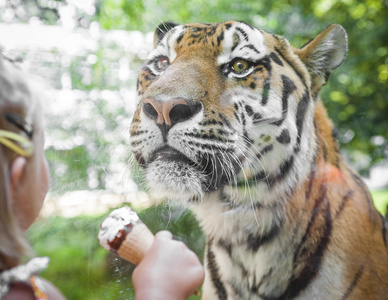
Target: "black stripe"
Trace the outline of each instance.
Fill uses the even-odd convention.
[[[223,114],[219,113],[219,116],[223,122],[224,122],[226,126],[230,128],[234,133],[235,131],[235,130],[229,121]]]
[[[335,148],[335,152],[337,153],[335,162],[335,166],[338,168],[339,168],[339,164],[340,160],[339,161],[340,156],[339,153],[340,151],[338,141],[338,131],[335,127],[332,131],[332,135],[333,141]]]
[[[351,294],[354,289],[358,283],[363,273],[365,268],[363,264],[358,271],[355,275],[355,276],[351,284],[344,295],[342,299],[342,300],[346,300]]]
[[[263,92],[262,96],[261,105],[263,105],[263,106],[267,104],[268,100],[269,93],[270,89],[270,80],[271,72],[269,72],[269,73],[265,80],[263,88]]]
[[[240,118],[236,112],[237,111],[234,111],[234,115],[236,119],[240,124],[241,122]]]
[[[182,32],[181,33],[177,39],[176,41],[178,45],[180,43],[184,35],[184,31]]]
[[[192,196],[188,201],[188,203],[193,204],[199,203],[201,199],[199,196]]]
[[[266,105],[268,101],[268,98],[270,89],[270,85],[272,73],[272,68],[271,61],[269,57],[270,56],[266,56],[257,62],[258,68],[256,68],[256,70],[261,72],[261,70],[260,66],[264,67],[267,70],[268,74],[265,80],[263,88],[263,92],[262,96],[261,105]]]
[[[251,291],[254,293],[258,293],[259,290],[262,285],[267,279],[268,278],[272,275],[273,270],[272,266],[267,273],[263,275],[260,282],[251,288]],[[262,299],[266,299],[268,298],[264,295],[260,294],[259,295]]]
[[[288,286],[283,294],[276,299],[292,299],[300,294],[300,292],[306,288],[315,277],[319,270],[324,256],[324,253],[330,240],[332,229],[332,219],[330,211],[330,202],[326,200],[327,187],[322,184],[320,188],[320,197],[316,199],[313,211],[304,235],[294,255],[294,261],[293,265],[297,269],[301,268],[300,264],[303,264],[302,270],[298,274],[294,274],[291,279]],[[319,228],[319,232],[317,235],[316,230],[312,233],[311,232],[312,228],[316,222],[315,222],[318,215],[322,215],[324,218],[324,223]],[[314,245],[306,245],[307,242],[311,242],[312,239],[315,239]],[[316,246],[313,250],[311,246]]]
[[[356,184],[362,191],[366,199],[369,209],[369,216],[371,220],[373,219],[372,216],[372,211],[373,201],[372,199],[369,191],[362,179],[360,178],[358,174],[354,173],[351,169],[348,168],[349,171]]]
[[[247,45],[243,47],[240,49],[248,48],[252,50],[258,54],[260,54],[260,51],[256,49],[253,45]]]
[[[248,41],[249,41],[249,38],[247,33],[242,29],[238,27],[236,27],[236,31],[238,31],[243,35],[245,40]]]
[[[291,140],[290,134],[288,129],[283,129],[280,135],[276,137],[276,139],[279,143],[284,144],[289,144]]]
[[[209,133],[210,134],[203,133],[199,133],[185,132],[184,135],[187,136],[195,138],[199,140],[204,140],[217,141],[225,143],[233,143],[234,140],[227,139],[225,136],[218,136],[213,133],[210,133],[210,130]],[[230,134],[224,131],[223,130],[224,135],[228,135]],[[220,148],[218,149],[222,149],[224,148]]]
[[[150,68],[146,66],[142,68],[142,72],[143,71],[147,72],[153,76],[156,76],[156,74],[154,74]],[[153,61],[150,61],[149,64],[154,63],[154,59]]]
[[[238,298],[236,299],[244,299],[245,297],[246,290],[244,286],[243,286],[239,283],[232,281],[234,282],[230,282],[231,287],[234,293],[234,296]]]
[[[246,124],[246,120],[245,115],[242,111],[241,113],[241,116],[242,124],[244,128],[245,131]]]
[[[262,66],[267,69],[268,73],[271,73],[272,69],[271,61],[268,55],[262,58],[258,61],[255,63],[259,66]]]
[[[192,32],[196,32],[195,33],[203,31],[205,29],[202,27],[193,27],[191,28]]]
[[[282,117],[277,121],[273,123],[272,124],[276,126],[280,126],[282,124],[286,117],[288,109],[288,99],[289,95],[293,93],[296,89],[295,85],[291,79],[284,75],[281,76],[283,85],[282,104]]]
[[[226,148],[222,146],[215,144],[212,145],[207,142],[206,140],[205,143],[201,143],[205,141],[197,141],[199,142],[188,142],[189,145],[194,145],[196,149],[197,148],[201,148],[206,150],[210,150],[212,154],[215,150],[225,154],[226,153],[234,153],[234,149],[230,147],[231,148]],[[220,140],[218,141],[222,141],[224,140]]]
[[[248,115],[249,116],[251,117],[254,113],[252,107],[249,105],[245,105],[245,110]]]
[[[245,22],[246,21],[237,21],[239,22],[246,25],[247,26],[251,29],[254,30],[258,30],[258,29],[254,27],[250,24]]]
[[[346,204],[350,198],[351,196],[354,192],[353,190],[349,190],[345,196],[343,198],[340,206],[337,212],[336,213],[335,218],[337,218],[342,212]]]
[[[308,189],[307,189],[305,197],[306,199],[306,203],[309,199],[311,194],[313,183],[315,179],[315,171],[316,167],[315,162],[316,158],[314,155],[313,161],[310,168],[309,181]]]
[[[290,63],[280,51],[276,48],[275,49],[275,50],[281,57],[293,70],[296,74],[301,80],[305,87],[306,89],[307,87],[307,86],[303,77],[301,73]]]
[[[310,39],[309,41],[305,43],[302,47],[299,48],[302,49],[312,42],[314,39]]]
[[[259,113],[254,113],[253,118],[252,116],[252,121],[254,124],[262,122],[260,121],[263,120],[262,115]]]
[[[386,227],[387,219],[385,218],[380,214],[380,215],[382,222],[382,234],[383,240],[385,247],[387,247],[387,243],[386,234],[387,229]]]
[[[274,225],[269,232],[264,235],[258,234],[260,235],[254,236],[251,232],[248,236],[247,243],[247,249],[254,252],[257,252],[260,247],[261,246],[270,242],[276,237],[279,232],[280,227],[276,225]]]
[[[219,47],[222,40],[223,42],[224,36],[224,31],[220,32],[222,33],[217,37],[217,43]]]
[[[136,160],[140,166],[144,167],[146,166],[146,162],[144,158],[141,153],[141,152],[134,151],[132,150],[134,156]]]
[[[240,43],[240,39],[238,35],[239,34],[233,34],[233,45],[231,49],[231,52],[233,52]],[[235,36],[237,39],[238,40],[235,40]]]
[[[227,292],[223,283],[221,280],[217,263],[215,259],[215,256],[212,250],[212,245],[213,241],[212,239],[208,241],[207,250],[207,267],[210,273],[210,278],[213,285],[216,290],[219,300],[223,300],[227,299]]]
[[[274,186],[274,185],[281,181],[288,175],[294,164],[294,156],[292,155],[285,161],[281,164],[279,168],[280,172],[276,175],[272,181],[270,181],[270,186],[268,187],[273,188]]]
[[[264,171],[255,174],[252,179],[249,180],[250,183],[255,183],[261,182],[265,180],[268,186],[268,188],[272,189],[276,184],[284,179],[289,173],[294,163],[294,156],[290,156],[287,160],[282,163],[279,168],[279,173],[275,174],[269,174]]]
[[[311,228],[314,223],[319,211],[319,209],[322,204],[324,199],[325,199],[327,191],[327,187],[325,184],[321,184],[320,187],[319,194],[320,196],[316,199],[315,200],[314,207],[308,224],[304,235],[302,238],[296,251],[295,250],[294,261],[295,261],[299,253],[301,248],[305,242]]]
[[[143,141],[141,140],[135,142],[131,142],[131,146],[134,147],[135,147],[143,143]]]
[[[132,131],[130,132],[130,136],[132,137],[148,133],[148,131],[138,130],[140,131],[135,130],[137,131]]]
[[[309,102],[310,99],[308,91],[306,91],[302,98],[299,102],[297,107],[296,120],[297,132],[298,130],[297,138],[297,142],[295,147],[294,150],[296,153],[300,151],[301,136],[303,131],[304,121],[306,112],[310,101]]]
[[[263,181],[269,178],[267,177],[269,176],[265,171],[261,171],[261,172],[255,174],[251,180],[249,180],[249,182],[258,183]]]
[[[207,120],[202,122],[199,124],[203,126],[212,125],[218,125],[223,126],[223,123],[220,121],[215,120],[217,119],[209,119]]]
[[[276,53],[273,52],[269,55],[272,60],[273,61],[278,64],[278,65],[283,66],[283,63],[276,54]]]
[[[227,252],[230,257],[232,256],[232,244],[223,239],[219,239],[217,245],[219,247],[223,249]]]
[[[260,153],[259,153],[255,156],[260,159],[267,153],[273,150],[273,144],[270,144],[266,146],[261,150],[260,149]]]
[[[254,142],[249,136],[245,129],[244,128],[243,138],[247,147],[250,147]]]

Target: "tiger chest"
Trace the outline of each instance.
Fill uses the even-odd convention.
[[[207,239],[207,243],[204,258],[206,277],[203,289],[203,299],[335,299],[339,299],[338,291],[342,289],[342,262],[335,256],[330,254],[323,258],[320,270],[314,274],[314,266],[318,258],[314,258],[310,261],[298,262],[298,256],[305,252],[300,247],[300,243],[303,239],[307,223],[301,222],[298,226],[292,225],[293,220],[285,217],[279,219],[278,217],[283,211],[281,207],[266,209],[261,206],[259,211],[251,206],[235,205],[235,208],[226,210],[227,204],[219,200],[221,192],[214,192],[205,202],[195,204],[192,208],[200,222]],[[306,285],[305,289],[300,287]]]
[[[237,207],[233,210],[225,210],[226,204],[219,201],[219,193],[213,193],[205,203],[194,205],[192,208],[200,221],[207,239],[204,261],[206,272],[206,279],[203,289],[204,299],[264,299],[262,295],[273,295],[275,291],[283,291],[286,287],[292,272],[292,248],[284,249],[284,244],[291,244],[289,232],[280,232],[278,226],[271,226],[282,222],[269,212],[266,218],[261,218],[262,227],[258,227],[254,210],[250,207]],[[259,232],[258,228],[266,228],[266,232]]]

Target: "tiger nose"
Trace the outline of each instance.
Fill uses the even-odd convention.
[[[149,117],[155,121],[157,125],[164,125],[164,124],[170,128],[176,124],[180,122],[186,121],[195,115],[199,112],[201,108],[201,104],[196,104],[191,101],[186,100],[182,98],[177,98],[166,101],[159,101],[152,98],[146,98],[143,103],[143,112]]]

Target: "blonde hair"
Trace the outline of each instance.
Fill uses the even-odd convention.
[[[37,142],[32,133],[33,131],[42,130],[40,120],[42,119],[40,106],[35,89],[29,79],[13,61],[5,57],[0,48],[0,129],[16,133],[31,139],[33,144]],[[11,163],[18,155],[17,153],[0,143],[0,270],[9,269],[19,264],[23,256],[31,254],[31,249],[27,241],[25,240],[23,231],[20,227],[13,210],[10,187],[10,167]],[[32,129],[30,134],[20,125],[24,124]],[[9,116],[15,116],[18,118],[17,122],[12,122]],[[28,160],[34,160],[35,156],[34,153]]]

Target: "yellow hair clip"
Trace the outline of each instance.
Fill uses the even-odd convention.
[[[33,152],[33,145],[31,141],[19,134],[14,133],[14,132],[3,130],[0,129],[0,143],[1,143],[18,154],[22,156],[27,157],[31,156]],[[14,142],[15,141],[16,141],[22,144],[22,146],[21,146]]]

